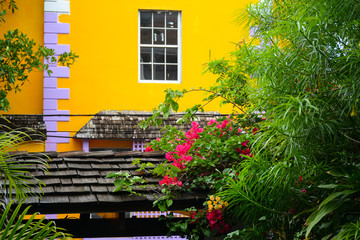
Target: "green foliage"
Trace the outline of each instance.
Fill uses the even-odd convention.
[[[194,92],[208,93],[203,102],[186,111],[181,123],[193,121],[195,113],[204,109],[207,104],[217,98],[221,98],[223,104],[232,104],[234,113],[232,117],[234,129],[246,129],[245,134],[237,134],[226,128],[226,135],[220,135],[216,125],[205,127],[196,141],[192,142],[188,154],[192,155],[192,160],[184,164],[182,171],[173,172],[168,162],[152,171],[169,177],[177,177],[184,182],[184,191],[203,187],[230,203],[226,213],[237,222],[242,222],[225,239],[359,239],[360,185],[360,118],[359,114],[360,104],[360,28],[360,3],[356,0],[341,1],[335,0],[307,0],[287,1],[277,0],[272,1],[261,1],[248,7],[238,20],[253,30],[255,37],[238,43],[230,59],[221,59],[210,62],[206,71],[218,76],[216,83],[210,89],[167,90],[165,100],[148,121],[142,124],[143,129],[149,125],[161,125],[163,118],[167,118],[172,111],[177,111],[179,99]],[[181,151],[177,147],[187,143],[186,134],[166,125],[164,138],[151,143],[153,148],[172,154]],[[253,157],[236,154],[236,149],[246,138],[249,142]],[[170,183],[164,188],[171,192],[180,191]],[[246,128],[252,126],[261,129],[254,135]],[[265,120],[260,122],[256,112],[261,112]],[[178,223],[178,229],[185,228],[186,223]]]
[[[111,173],[107,175],[107,178],[115,178],[114,182],[115,186],[114,192],[125,190],[132,194],[139,195],[141,194],[135,192],[133,189],[135,187],[141,188],[145,188],[147,186],[145,185],[140,185],[146,183],[146,181],[140,176],[133,176],[128,172],[122,171],[120,171],[116,173]]]
[[[24,240],[28,239],[37,240],[50,239],[48,240],[60,239],[62,240],[71,239],[70,235],[62,233],[60,228],[56,228],[56,227],[53,221],[47,222],[43,216],[40,220],[35,220],[35,217],[39,215],[38,213],[33,213],[27,221],[24,217],[28,214],[29,207],[28,207],[22,211],[20,210],[22,203],[17,205],[14,211],[10,210],[14,202],[10,202],[6,207],[1,215],[0,224],[0,239],[5,240],[9,239]]]
[[[8,186],[8,188],[1,188],[1,198],[7,198],[12,199],[15,197],[15,200],[20,201],[32,195],[37,197],[41,191],[42,182],[36,178],[30,175],[28,169],[32,167],[36,167],[45,172],[47,171],[48,163],[43,157],[45,156],[39,156],[37,160],[27,160],[25,164],[25,162],[20,163],[14,156],[7,153],[14,149],[20,143],[24,142],[24,138],[28,137],[26,134],[14,131],[6,133],[0,134],[0,174],[2,181],[3,186]],[[39,188],[40,191],[34,191],[34,188]],[[15,195],[9,193],[15,193]]]
[[[54,50],[38,45],[25,34],[16,29],[15,30],[11,30],[4,34],[4,38],[0,40],[0,110],[8,111],[10,109],[7,97],[8,93],[12,91],[17,92],[21,91],[21,88],[26,81],[28,81],[29,73],[36,69],[40,71],[47,70],[50,77],[52,71],[48,70],[49,64],[58,62],[63,65],[68,66],[72,65],[78,56],[72,52],[61,54],[58,61],[57,60]],[[13,13],[17,8],[14,0],[0,0],[0,23],[5,21],[4,16],[7,12],[8,7]]]

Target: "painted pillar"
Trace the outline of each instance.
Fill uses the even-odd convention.
[[[81,140],[83,141],[83,151],[85,152],[89,152],[89,139],[85,139]]]
[[[56,64],[50,64],[49,68],[53,73],[49,76],[46,70],[44,72],[43,91],[43,109],[44,119],[47,129],[46,151],[57,151],[57,143],[68,143],[70,134],[67,132],[58,132],[58,122],[63,121],[69,121],[69,110],[58,110],[58,99],[69,99],[70,95],[70,89],[66,88],[58,88],[57,85],[58,78],[70,78],[70,71],[68,67],[60,66]],[[70,2],[65,0],[44,0],[44,44],[46,47],[54,49],[57,56],[64,52],[70,51],[70,45],[66,45],[58,44],[58,34],[70,34],[70,25],[67,23],[59,23],[58,18],[59,14],[70,14]]]

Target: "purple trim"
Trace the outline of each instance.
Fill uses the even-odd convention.
[[[82,147],[84,152],[89,152],[89,139],[83,139],[83,147]]]
[[[83,238],[83,240],[132,240],[135,238],[129,237],[131,238],[127,237],[127,238],[122,237],[120,238]]]
[[[57,151],[57,144],[55,143],[50,142],[46,141],[46,151]]]
[[[68,122],[70,118],[69,116],[58,116],[61,115],[69,115],[69,110],[43,110],[44,117],[43,115],[44,122],[45,121],[64,121]],[[45,116],[47,115],[57,115],[55,116]]]
[[[47,23],[57,23],[58,21],[58,13],[52,12],[45,12],[44,15],[44,22]]]
[[[69,34],[70,32],[70,25],[67,23],[44,23],[44,32],[47,33],[52,33],[65,34]]]
[[[43,118],[47,127],[47,134],[46,151],[57,151],[57,143],[69,143],[70,132],[58,132],[58,122],[63,121],[69,121],[69,116],[60,116],[63,115],[69,115],[69,110],[58,110],[58,99],[69,99],[70,95],[70,90],[67,88],[57,88],[57,78],[70,78],[70,71],[68,67],[60,67],[55,63],[49,64],[49,66],[48,70],[53,71],[50,77],[46,70],[44,71],[43,92],[43,114],[45,115]],[[55,55],[59,55],[62,53],[70,51],[70,45],[58,45],[58,34],[70,34],[70,24],[66,23],[59,23],[58,16],[62,13],[54,12],[44,12],[44,43],[46,47],[55,50]],[[54,116],[45,116],[47,115],[56,115]]]
[[[44,88],[44,98],[47,99],[69,99],[70,93],[70,89],[64,88],[59,88],[55,89],[49,88]]]
[[[68,67],[49,67],[48,71],[49,70],[50,70],[54,73],[51,74],[51,78],[52,77],[69,78],[70,76],[70,71]],[[44,73],[44,77],[49,77],[48,72],[47,74],[47,70],[45,70]]]
[[[70,141],[69,136],[69,132],[50,132],[48,133],[47,142],[52,143],[69,143]]]
[[[48,134],[49,136],[49,132],[57,131],[57,121],[46,121],[45,124],[46,124],[46,128],[48,132],[47,136]]]
[[[58,38],[57,34],[44,34],[44,44],[57,44],[58,42]]]
[[[57,78],[44,78],[44,88],[57,88]]]
[[[63,45],[49,44],[44,45],[48,48],[56,50],[55,51],[55,55],[59,55],[65,52],[69,52],[70,50],[70,45]]]
[[[43,105],[43,109],[46,110],[57,110],[58,105],[57,104],[57,100],[53,100],[48,99],[44,100]]]
[[[48,219],[57,219],[57,214],[45,214],[45,218]]]

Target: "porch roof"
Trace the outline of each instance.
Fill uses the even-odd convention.
[[[98,113],[75,134],[74,138],[91,139],[111,139],[134,140],[151,140],[162,137],[164,133],[160,131],[160,127],[156,126],[150,126],[145,130],[139,128],[138,124],[152,115],[150,112],[128,111],[101,111]],[[177,120],[185,115],[181,113],[177,113],[171,115],[162,122],[162,126],[169,125],[177,127],[177,129],[186,131],[192,127],[189,124],[181,125],[177,123]],[[209,120],[213,118],[219,118],[225,116],[216,112],[206,112],[204,113],[197,113],[195,116],[197,122],[202,126],[206,125]]]
[[[44,194],[42,198],[31,197],[27,200],[25,205],[32,205],[31,210],[33,212],[37,211],[43,213],[73,213],[116,212],[143,211],[155,211],[151,203],[159,196],[160,188],[158,183],[161,179],[150,175],[146,172],[139,173],[136,169],[140,166],[132,165],[132,161],[138,158],[145,163],[151,162],[155,165],[165,160],[163,152],[115,152],[111,151],[93,152],[74,151],[61,153],[51,152],[45,153],[50,157],[48,173],[44,173],[38,167],[34,167],[30,170],[32,175],[44,182],[46,186],[42,188]],[[120,171],[120,170],[128,172],[133,176],[143,176],[150,186],[143,188],[135,188],[142,196],[131,195],[126,191],[113,192],[114,188],[113,179],[106,178],[107,174]],[[206,197],[206,192],[200,190],[196,192],[185,192],[178,195],[174,201],[173,209],[181,209],[193,206],[201,206]],[[38,157],[38,154],[23,152],[15,155],[19,162],[25,162]]]

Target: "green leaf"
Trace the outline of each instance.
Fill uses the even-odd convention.
[[[322,184],[318,186],[319,188],[332,189],[337,187],[339,185],[335,184]]]

